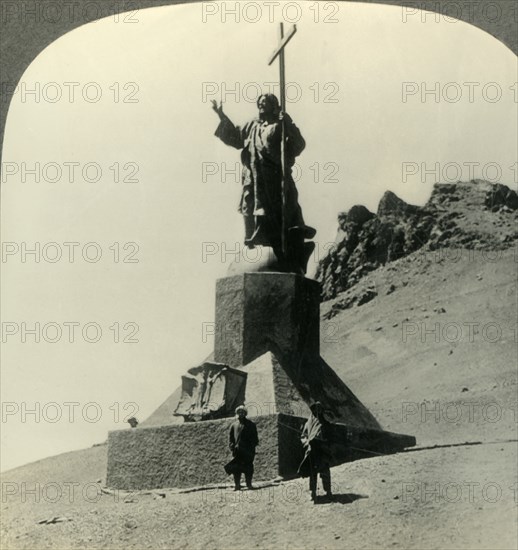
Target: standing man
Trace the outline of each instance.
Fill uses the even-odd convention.
[[[311,493],[311,499],[315,502],[317,491],[317,477],[319,473],[323,487],[327,497],[332,497],[331,486],[330,461],[331,457],[330,447],[331,425],[328,420],[324,417],[324,410],[322,404],[317,401],[310,406],[311,414],[303,429],[301,440],[306,452],[303,460],[299,468],[299,474],[305,477],[309,475],[309,486]]]
[[[247,409],[243,406],[238,406],[235,411],[237,419],[231,426],[229,436],[229,446],[234,458],[226,467],[227,473],[233,473],[236,491],[241,490],[241,474],[244,473],[246,484],[248,489],[253,489],[252,480],[254,469],[253,463],[255,456],[255,448],[259,444],[256,424],[246,418],[247,414]]]

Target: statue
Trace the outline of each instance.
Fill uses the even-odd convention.
[[[309,257],[314,248],[314,243],[304,241],[314,237],[317,231],[305,224],[298,200],[298,193],[291,172],[295,159],[305,149],[305,142],[299,130],[289,115],[281,110],[277,97],[272,94],[263,94],[257,100],[259,116],[241,127],[235,126],[223,111],[222,105],[213,100],[212,107],[221,119],[215,135],[228,145],[241,150],[242,172],[242,192],[239,209],[244,218],[245,228],[245,246],[253,248],[257,245],[268,246],[272,248],[278,262],[278,270],[304,274]]]

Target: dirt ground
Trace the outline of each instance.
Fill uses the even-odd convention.
[[[2,513],[2,549],[81,548],[320,548],[507,549],[517,548],[517,513],[518,483],[516,465],[517,445],[515,441],[460,445],[431,449],[419,449],[395,455],[377,457],[332,468],[334,498],[329,502],[322,497],[315,505],[310,500],[306,480],[299,479],[281,483],[259,484],[255,491],[233,492],[230,487],[200,490],[180,493],[174,490],[103,494],[96,480],[52,479],[53,473],[50,468],[40,482],[18,479],[14,469],[11,476],[3,476]],[[90,477],[101,473],[103,447],[81,451],[91,457],[62,459],[79,468],[83,464]],[[61,521],[46,525],[38,522],[58,517]]]

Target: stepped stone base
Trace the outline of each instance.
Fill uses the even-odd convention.
[[[319,355],[319,287],[317,283],[301,276],[287,273],[246,273],[218,280],[216,292],[216,328],[213,364],[238,370],[245,379],[243,395],[231,395],[233,391],[216,391],[221,385],[205,383],[205,379],[182,395],[176,393],[160,407],[156,416],[163,424],[109,432],[107,486],[121,489],[151,489],[165,487],[187,487],[232,482],[222,467],[232,459],[228,447],[229,431],[233,418],[175,424],[173,414],[181,397],[184,411],[189,412],[193,407],[202,412],[215,399],[223,399],[223,403],[215,403],[215,410],[230,414],[236,403],[244,398],[251,419],[256,423],[260,442],[256,455],[254,480],[295,477],[304,453],[299,437],[303,426],[310,413],[309,404],[316,399],[322,403],[329,421],[333,423],[331,441],[332,465],[398,451],[416,444],[415,437],[385,432],[371,413]]]
[[[225,473],[223,466],[232,459],[229,449],[229,431],[234,418],[216,420],[131,430],[110,431],[108,441],[108,463],[107,486],[120,489],[148,489],[172,487],[190,487],[207,484],[232,482],[232,477]],[[279,472],[292,470],[297,459],[288,452],[294,447],[293,437],[282,424],[291,425],[294,421],[281,415],[268,415],[254,418],[258,431],[260,442],[256,455],[254,479],[261,480],[273,479],[279,476]],[[295,430],[304,419],[296,421]],[[278,441],[283,441],[280,449]]]
[[[226,474],[222,466],[232,458],[228,449],[228,433],[233,419],[216,420],[131,430],[114,431],[109,433],[107,486],[118,489],[141,490],[174,487],[178,488],[223,483],[233,483],[232,477]],[[304,452],[299,436],[306,419],[282,413],[255,417],[260,442],[256,453],[254,479],[258,481],[295,477]],[[333,466],[350,461],[399,451],[415,444],[415,438],[383,431],[356,428],[340,424],[333,424]]]

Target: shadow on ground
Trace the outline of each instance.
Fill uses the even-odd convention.
[[[334,494],[330,496],[317,496],[313,504],[325,504],[332,503],[349,504],[357,500],[362,499],[368,498],[368,496],[351,493],[346,493],[342,494]]]

